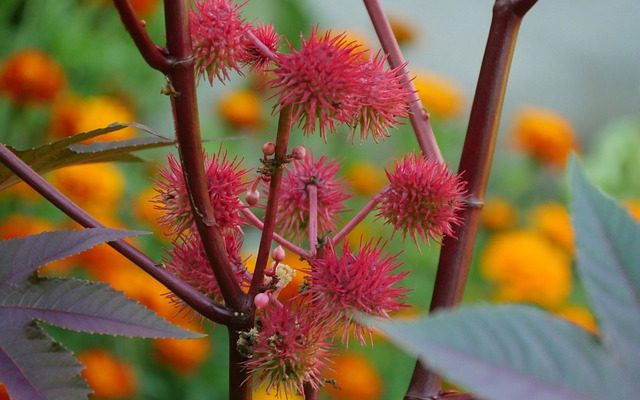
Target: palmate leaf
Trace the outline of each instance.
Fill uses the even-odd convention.
[[[131,153],[137,151],[171,145],[176,142],[160,136],[144,125],[136,123],[113,123],[107,127],[77,134],[42,146],[25,150],[10,149],[27,164],[36,171],[41,174],[63,167],[78,164],[100,162],[125,161],[142,161]],[[129,127],[134,127],[145,131],[153,135],[153,137],[144,137],[124,141],[86,144],[79,144],[83,141],[123,129]],[[1,190],[21,181],[4,165],[0,165],[0,190]]]
[[[576,239],[578,269],[592,306],[598,317],[600,331],[605,344],[611,351],[634,375],[635,380],[640,382],[640,225],[632,219],[628,213],[613,200],[588,182],[581,167],[576,160],[572,158],[569,170],[569,176],[572,189],[571,210]]]
[[[471,391],[480,398],[502,400],[526,399],[531,400],[568,400],[635,399],[634,388],[624,371],[615,364],[595,338],[580,328],[532,307],[516,305],[467,307],[451,312],[444,312],[412,322],[387,322],[377,321],[368,323],[381,330],[394,342],[413,354],[417,354],[423,362],[458,385]]]
[[[41,321],[65,328],[85,332],[153,338],[192,338],[202,336],[172,325],[136,302],[126,299],[123,294],[112,289],[105,284],[63,278],[39,278],[33,274],[39,265],[83,251],[99,243],[139,234],[134,232],[102,228],[95,228],[79,231],[49,232],[29,237],[0,242],[0,339],[0,382],[6,385],[12,400],[87,399],[88,388],[78,374],[81,367],[69,352],[53,341],[39,328],[36,322]]]

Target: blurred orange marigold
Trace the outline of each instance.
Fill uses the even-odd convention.
[[[332,371],[327,373],[327,378],[336,380],[337,387],[330,385],[325,386],[326,390],[333,398],[338,399],[351,400],[355,399],[362,400],[373,400],[381,398],[382,391],[381,380],[379,374],[369,360],[365,357],[361,355],[353,353],[344,353],[333,357]]]
[[[365,196],[370,196],[377,193],[381,189],[388,183],[388,181],[384,170],[371,163],[365,162],[355,162],[349,166],[346,172],[346,179],[356,193]]]
[[[591,312],[586,308],[581,306],[573,305],[567,305],[557,311],[556,314],[561,317],[581,327],[590,332],[595,334],[598,332],[596,322]]]
[[[413,82],[423,105],[430,114],[438,118],[445,119],[451,119],[460,115],[463,110],[464,102],[464,97],[462,92],[454,83],[443,77],[429,72],[418,72]]]
[[[259,129],[264,124],[263,117],[263,112],[262,101],[256,92],[252,90],[236,90],[225,94],[220,100],[218,107],[218,113],[222,119],[234,128],[239,129],[243,128],[252,129]]]
[[[210,352],[211,345],[208,338],[200,338],[198,339],[155,339],[153,346],[156,357],[165,365],[175,372],[187,375],[195,372],[200,365],[206,360]]]
[[[480,270],[484,277],[496,286],[495,298],[499,301],[522,302],[532,303],[551,309],[555,309],[565,302],[570,293],[572,284],[570,258],[566,253],[550,243],[545,237],[534,231],[519,230],[502,233],[490,238],[480,257]]]
[[[528,107],[520,110],[516,115],[511,131],[511,135],[516,147],[543,163],[559,168],[564,168],[570,151],[578,151],[578,146],[575,131],[568,119],[552,110],[532,107]]]
[[[123,175],[118,168],[111,164],[105,163],[97,163],[95,164],[88,164],[76,165],[60,169],[54,172],[50,179],[54,185],[63,193],[84,208],[94,213],[105,214],[112,210],[116,209],[124,191],[125,183]]]
[[[636,220],[640,221],[640,199],[628,199],[623,202],[623,204],[629,212],[633,218],[637,219]]]
[[[515,207],[505,199],[496,197],[487,200],[481,212],[481,222],[484,227],[490,230],[503,230],[511,228],[517,223],[518,213]]]
[[[60,65],[44,52],[36,49],[23,49],[12,54],[0,68],[0,93],[6,94],[14,104],[35,103],[50,103],[66,85],[65,75]]]
[[[136,377],[132,366],[116,358],[105,350],[101,349],[90,349],[78,355],[79,361],[87,367],[82,374],[94,392],[94,395],[99,398],[112,399],[131,397],[136,393],[137,387]]]
[[[551,202],[536,206],[531,213],[531,223],[533,227],[554,243],[558,245],[570,254],[574,253],[574,235],[569,213],[565,206],[559,203]]]

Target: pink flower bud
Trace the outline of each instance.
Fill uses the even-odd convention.
[[[269,304],[270,300],[268,295],[264,293],[258,293],[254,298],[254,302],[255,306],[259,309],[263,309],[264,308]]]
[[[275,144],[272,142],[266,142],[262,147],[262,151],[265,156],[270,156],[274,154],[275,152]]]
[[[293,148],[291,155],[294,159],[298,160],[302,160],[307,157],[306,156],[306,148],[303,146],[297,146]]]
[[[277,247],[273,249],[271,255],[273,260],[277,262],[281,262],[283,261],[285,257],[285,253],[284,249],[280,246],[277,246]]]
[[[253,206],[257,205],[260,199],[260,195],[258,191],[256,190],[249,190],[251,191],[247,191],[245,196],[245,200],[249,206]]]

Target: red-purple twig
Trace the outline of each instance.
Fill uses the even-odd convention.
[[[215,322],[223,324],[232,324],[233,314],[226,308],[213,303],[205,296],[157,265],[149,258],[127,242],[119,240],[107,244],[127,258],[165,286],[196,311]],[[0,159],[8,168],[59,209],[85,228],[95,228],[104,226],[54,187],[7,148],[4,144],[0,144]]]
[[[389,186],[385,186],[382,190],[372,197],[354,217],[331,239],[333,245],[337,244],[357,226],[361,221],[365,219],[370,212],[374,210],[380,200],[381,195],[387,190],[389,189]]]
[[[275,149],[271,167],[272,171],[270,178],[269,196],[267,202],[262,233],[258,251],[256,263],[252,280],[249,291],[249,303],[251,307],[253,297],[260,291],[264,277],[264,273],[268,260],[276,222],[277,208],[284,163],[286,162],[289,137],[292,124],[292,106],[287,106],[282,109],[280,113],[276,138]]]
[[[490,171],[497,133],[511,62],[520,24],[525,14],[538,0],[496,0],[493,10],[493,17],[476,89],[468,128],[458,171],[467,182],[468,196],[467,206],[462,212],[463,222],[455,228],[454,235],[445,237],[441,250],[435,285],[430,310],[456,306],[460,302],[469,270],[478,224],[479,215],[483,202]],[[427,370],[418,362],[415,369],[405,400],[428,399],[437,394],[441,385],[441,379],[435,374]]]
[[[292,243],[278,234],[274,232],[273,239],[280,244],[286,249],[304,258],[310,258],[310,253],[298,246]],[[245,218],[252,224],[259,229],[262,230],[265,224],[254,214],[247,208],[242,208],[241,211]]]
[[[380,42],[383,50],[388,56],[388,62],[392,68],[402,68],[401,76],[406,85],[411,90],[410,120],[422,153],[443,163],[443,158],[433,132],[429,119],[429,115],[422,105],[414,84],[408,73],[406,63],[388,20],[385,15],[380,4],[379,0],[364,0],[364,4],[367,10]]]
[[[309,250],[311,257],[315,256],[317,250],[318,238],[318,207],[317,186],[314,184],[308,184],[306,187],[309,199],[309,222],[308,226],[309,246]]]
[[[273,62],[277,62],[278,57],[276,53],[272,52],[251,30],[247,30],[246,34],[250,41],[268,58]]]
[[[319,398],[319,391],[314,389],[309,383],[305,382],[303,386],[304,390],[304,399],[307,400],[318,400]]]
[[[188,9],[187,2],[183,0],[165,0],[165,22],[168,53],[176,60],[166,75],[174,89],[171,95],[171,101],[178,148],[188,190],[190,194],[193,217],[222,295],[226,304],[233,309],[239,312],[243,311],[245,297],[234,276],[223,238],[215,220],[213,209],[209,197],[204,167],[195,84],[195,72],[188,18]]]
[[[169,71],[174,61],[163,53],[162,49],[155,45],[147,33],[143,24],[140,19],[136,16],[135,12],[128,0],[114,0],[114,4],[124,25],[132,38],[144,60],[153,68],[165,73]]]

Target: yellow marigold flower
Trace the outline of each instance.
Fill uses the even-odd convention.
[[[207,358],[210,352],[211,346],[210,339],[205,337],[196,339],[155,339],[153,346],[155,356],[165,365],[172,370],[180,374],[187,375],[194,373],[202,364]]]
[[[531,107],[527,107],[520,110],[516,115],[511,131],[512,136],[516,147],[543,163],[559,168],[563,168],[571,151],[578,151],[578,146],[575,131],[568,119],[552,110]]]
[[[49,103],[59,94],[66,84],[64,72],[58,63],[42,51],[35,49],[23,49],[11,55],[0,68],[0,93],[6,94],[14,104],[37,103]]]
[[[513,228],[517,222],[518,213],[515,207],[505,199],[497,197],[488,199],[485,203],[481,213],[481,222],[484,227],[490,230],[503,230]]]
[[[327,372],[327,378],[336,380],[337,387],[330,385],[325,386],[327,392],[335,399],[354,400],[352,399],[365,400],[375,400],[381,398],[382,390],[381,380],[379,374],[369,360],[365,357],[361,355],[353,353],[344,353],[333,357],[332,371]]]
[[[253,400],[304,400],[304,397],[299,394],[295,393],[290,393],[284,394],[284,389],[280,390],[280,395],[277,395],[278,390],[277,392],[276,388],[272,388],[268,393],[265,385],[254,390],[253,395]]]
[[[236,90],[225,94],[220,100],[218,108],[218,112],[221,118],[230,125],[235,128],[258,129],[262,127],[264,123],[263,118],[263,111],[262,100],[254,90]]]
[[[360,243],[364,243],[369,241],[375,238],[377,233],[381,231],[381,227],[375,225],[367,221],[363,221],[356,226],[352,231],[347,234],[346,238],[352,248],[359,248]]]
[[[355,50],[361,52],[361,58],[366,61],[368,61],[371,55],[371,51],[372,47],[370,41],[366,35],[360,32],[351,30],[332,29],[331,32],[332,36],[344,34],[344,44],[349,45],[353,43],[360,46]]]
[[[39,200],[41,197],[37,192],[24,182],[20,182],[16,184],[9,187],[4,190],[3,194],[12,195],[18,197],[19,199],[31,202],[34,201]]]
[[[349,166],[346,172],[346,178],[349,183],[355,192],[364,196],[370,196],[375,194],[381,190],[386,185],[388,181],[384,170],[371,163],[365,162],[355,162]]]
[[[135,116],[129,107],[119,100],[111,97],[101,96],[81,98],[72,94],[62,96],[53,104],[50,130],[53,137],[60,138],[83,132],[105,127],[115,122],[127,123],[135,121]],[[134,128],[126,128],[100,136],[89,141],[117,141],[126,140],[136,135]]]
[[[40,218],[35,218],[20,214],[11,214],[5,219],[0,221],[0,239],[4,240],[36,234],[47,231],[51,231],[54,230],[54,226],[48,221]]]
[[[565,206],[559,203],[551,202],[536,206],[531,212],[531,223],[534,228],[544,235],[554,243],[558,245],[570,254],[574,253],[574,235],[569,213]]]
[[[524,302],[536,304],[547,308],[554,309],[564,303],[571,291],[571,268],[569,256],[563,251],[549,242],[544,236],[534,231],[519,230],[502,233],[491,238],[482,252],[480,259],[480,271],[486,279],[496,286],[495,298],[499,301]]]
[[[158,221],[163,214],[162,210],[159,209],[153,200],[157,193],[153,188],[149,187],[140,192],[134,200],[133,211],[135,216],[145,223],[163,238],[168,238],[170,235],[170,230],[168,227],[160,225]]]
[[[596,322],[592,314],[589,310],[584,307],[575,305],[567,305],[556,311],[556,315],[557,315],[577,325],[594,334],[598,333]]]
[[[409,21],[404,18],[393,16],[389,16],[388,19],[393,33],[397,41],[400,45],[404,45],[413,43],[416,38],[416,28]]]
[[[634,218],[639,221],[640,221],[640,199],[628,199],[623,202],[623,204],[629,212],[633,218]]]
[[[76,165],[60,169],[54,172],[51,178],[52,183],[63,193],[81,206],[88,210],[102,214],[115,209],[124,192],[125,183],[123,175],[118,168],[111,164],[105,163],[97,163],[93,164],[88,164]]]
[[[454,83],[443,77],[429,72],[418,72],[413,82],[423,105],[430,114],[438,118],[445,119],[450,119],[459,116],[463,110],[464,102],[464,96],[462,92]]]
[[[91,349],[78,355],[79,360],[87,368],[81,373],[93,391],[94,396],[99,398],[112,399],[131,397],[136,393],[137,389],[136,377],[132,366],[125,362],[116,358],[105,350],[101,349]]]

